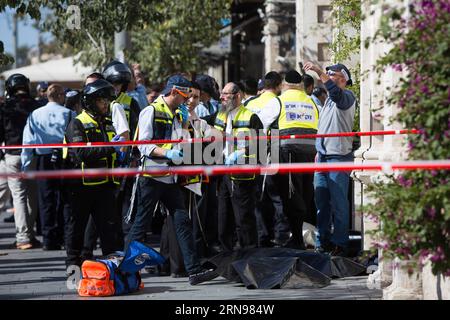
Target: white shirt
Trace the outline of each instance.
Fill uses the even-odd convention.
[[[205,120],[201,119],[195,114],[189,114],[189,121],[191,125],[194,130],[194,138],[204,138],[211,137],[211,127]]]
[[[130,132],[129,126],[128,123],[124,109],[122,105],[122,104],[116,102],[111,105],[112,122],[117,135],[120,135],[126,132],[126,131]]]
[[[236,115],[239,109],[239,107],[238,107],[229,112],[227,116],[226,127],[225,131],[226,135],[226,137],[233,137],[232,126],[232,122]],[[230,139],[227,139],[223,153],[226,159],[230,154],[234,152],[234,141]]]
[[[246,103],[244,102],[246,102],[250,99],[254,98],[256,96],[252,95],[250,96],[249,96],[246,98],[241,100],[241,103],[244,104]]]
[[[138,140],[149,140],[153,139],[153,129],[154,111],[154,107],[150,105],[145,108],[140,112],[138,125],[139,131]],[[178,139],[182,138],[182,128],[181,124],[177,121],[175,116],[172,126],[172,134],[171,139]],[[140,145],[139,148],[141,155],[149,157],[153,151],[157,146],[156,144],[150,144],[146,145]],[[153,178],[154,179],[164,183],[171,184],[175,183],[177,180],[177,175],[171,175],[169,176]],[[179,144],[175,144],[172,149],[180,150]],[[161,167],[168,167],[168,158],[166,164],[162,164]],[[144,163],[145,166],[145,160]]]
[[[278,117],[281,111],[281,108],[279,100],[275,96],[274,98],[270,100],[266,106],[259,112],[258,116],[263,124],[263,129],[265,134],[267,134],[267,132],[270,126]]]
[[[189,121],[194,131],[194,138],[207,138],[212,136],[212,132],[211,127],[205,120],[201,119],[195,114],[190,113],[189,116]],[[200,196],[202,195],[201,188],[201,182],[197,183],[191,184],[185,186],[185,188],[191,191]],[[188,133],[188,135],[184,136],[185,140],[191,138]]]

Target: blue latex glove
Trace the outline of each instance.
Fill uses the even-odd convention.
[[[125,138],[123,136],[118,135],[114,136],[111,142],[121,142],[125,141]],[[121,150],[122,146],[114,146],[115,151],[118,153],[120,153],[120,148]]]
[[[183,151],[181,150],[174,150],[172,149],[167,151],[165,157],[173,161],[178,161],[182,159],[183,157]]]
[[[123,164],[124,161],[126,156],[127,152],[123,152],[119,151],[117,154],[117,158],[119,163],[122,164]]]
[[[178,110],[178,114],[181,115],[181,121],[183,125],[187,122],[189,118],[189,114],[188,107],[185,105],[183,104],[179,106],[177,112]]]
[[[228,157],[226,157],[225,161],[225,165],[232,165],[237,163],[238,159],[244,155],[245,153],[245,151],[241,150],[231,153]]]

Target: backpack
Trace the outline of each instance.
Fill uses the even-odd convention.
[[[126,294],[138,291],[144,287],[140,275],[140,270],[147,266],[156,265],[164,263],[164,258],[157,252],[151,248],[134,240],[130,245],[125,255],[121,251],[108,259],[87,260],[83,262],[81,270],[81,279],[78,289],[79,296],[109,296]]]

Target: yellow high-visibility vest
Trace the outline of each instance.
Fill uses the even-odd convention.
[[[252,112],[258,115],[264,107],[268,104],[270,100],[277,96],[276,94],[270,91],[266,91],[259,95],[251,98],[247,100],[244,104],[245,107]]]
[[[250,132],[250,120],[254,113],[247,109],[241,104],[237,113],[232,122],[232,133],[235,138],[239,137],[241,133],[246,133]],[[219,111],[216,118],[214,126],[217,130],[224,132],[227,126],[226,123],[228,115],[227,112]],[[250,176],[246,175],[231,175],[231,180],[252,180],[256,179],[254,174]],[[247,149],[245,157],[248,158],[254,158],[257,156],[254,154],[248,154]],[[234,150],[238,149],[235,143]]]
[[[153,140],[168,139],[172,139],[172,128],[174,119],[174,115],[162,97],[158,97],[151,105],[154,109],[153,132]],[[168,161],[167,159],[158,159],[146,156],[145,162],[145,166],[166,166]],[[165,144],[157,144],[158,147],[168,150],[172,149],[173,146],[170,142]],[[154,177],[161,177],[168,176],[171,174],[153,175],[147,175],[147,174],[143,176]]]
[[[317,131],[318,128],[319,112],[317,107],[313,101],[305,92],[301,90],[289,89],[282,94],[279,98],[281,102],[281,110],[278,119],[278,126],[281,135],[283,130],[290,129],[311,129]]]
[[[111,108],[114,103],[118,103],[122,105],[124,109],[125,114],[129,125],[130,127],[130,119],[131,105],[132,97],[131,97],[127,94],[123,92],[121,92],[117,99],[111,102]]]
[[[101,141],[93,141],[92,136],[93,133],[101,133],[101,130],[97,121],[95,121],[84,109],[76,118],[82,123],[84,128],[87,139],[87,142],[103,142]],[[81,168],[83,172],[87,169],[97,169],[101,168],[105,169],[110,168],[116,168],[116,153],[113,153],[110,158],[104,157],[88,164],[83,161],[81,163]],[[97,178],[95,177],[84,177],[83,175],[82,179],[83,185],[89,186],[105,184],[111,181],[116,184],[120,184],[120,182],[115,176],[109,177],[109,176]],[[110,142],[116,134],[115,130],[110,119],[108,117],[107,119],[110,123],[105,125],[105,130],[108,137],[108,142]],[[63,148],[63,159],[66,159],[68,155],[68,148]],[[63,143],[67,144],[65,137]]]

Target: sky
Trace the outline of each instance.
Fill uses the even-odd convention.
[[[0,12],[0,39],[4,44],[5,50],[8,54],[13,52],[13,16],[14,10],[8,8],[4,11]],[[33,21],[28,15],[26,18],[18,23],[18,47],[25,45],[30,47],[37,46],[38,42],[38,30],[32,27]],[[50,33],[46,33],[42,35],[42,37],[44,42],[48,42],[52,37]]]

